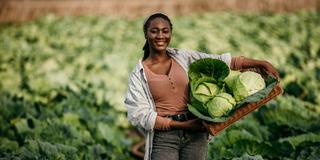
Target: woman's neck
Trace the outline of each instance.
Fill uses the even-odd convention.
[[[170,59],[169,55],[167,54],[166,50],[162,52],[150,52],[150,54],[148,58],[149,59],[154,62],[163,62],[168,60],[169,59]]]

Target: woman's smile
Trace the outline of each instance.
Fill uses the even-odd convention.
[[[159,46],[163,46],[167,43],[164,41],[155,41],[155,43]]]

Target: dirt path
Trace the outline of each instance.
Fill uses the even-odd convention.
[[[19,22],[33,19],[51,13],[59,15],[69,15],[73,16],[84,15],[120,16],[122,17],[133,18],[153,12],[158,11],[165,12],[170,15],[187,15],[185,14],[213,11],[230,11],[241,12],[245,11],[256,12],[290,12],[303,9],[320,10],[320,0],[0,0],[0,23],[13,22]]]

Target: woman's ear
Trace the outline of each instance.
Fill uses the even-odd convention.
[[[145,39],[147,39],[147,35],[145,31],[144,34]]]

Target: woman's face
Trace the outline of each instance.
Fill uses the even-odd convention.
[[[170,42],[171,38],[171,32],[170,25],[168,21],[162,18],[155,18],[150,22],[150,26],[147,29],[146,38],[148,41],[150,49],[157,52],[165,51]]]

